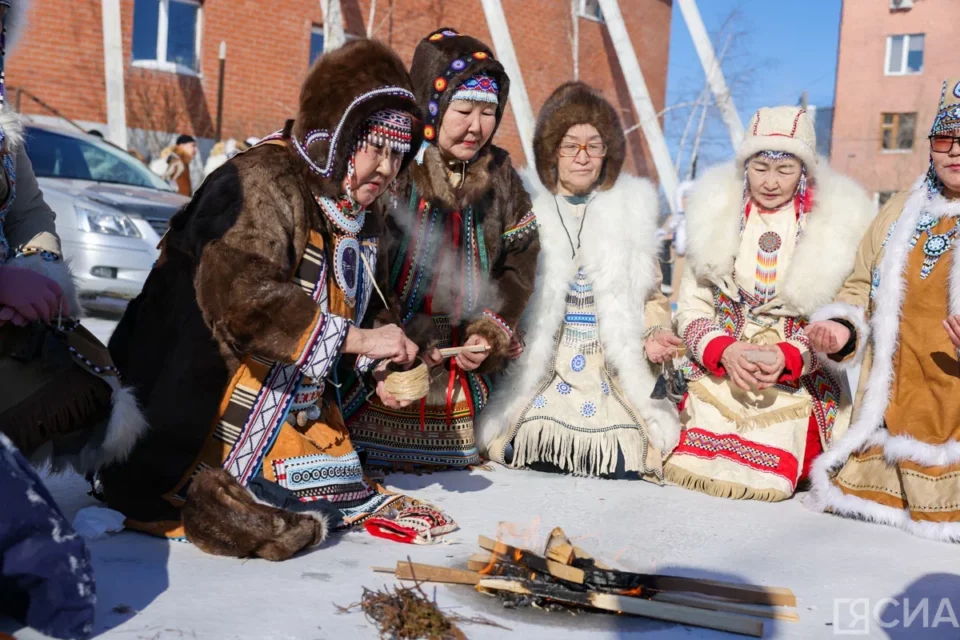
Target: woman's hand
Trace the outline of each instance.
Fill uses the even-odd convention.
[[[343,349],[344,353],[352,353],[366,356],[375,360],[387,360],[402,365],[410,365],[417,356],[418,348],[415,343],[409,340],[401,328],[393,324],[373,329],[359,329],[355,327],[350,327]]]
[[[373,372],[373,378],[377,381],[376,392],[382,403],[387,407],[393,409],[399,409],[404,408],[410,405],[411,401],[400,401],[386,389],[385,384],[387,374],[386,370],[388,363],[383,361]]]
[[[61,287],[53,280],[33,270],[3,265],[0,269],[0,306],[12,308],[29,322],[51,322],[61,312],[65,317],[70,315],[69,303],[64,299]]]
[[[840,323],[830,320],[811,323],[804,328],[804,332],[815,350],[828,355],[839,352],[846,344],[851,336],[850,329]]]
[[[444,358],[443,358],[438,347],[435,346],[430,349],[421,355],[422,359],[427,366],[431,368],[442,364]]]
[[[956,349],[960,349],[960,315],[952,315],[942,322],[952,343]]]
[[[750,391],[760,386],[757,376],[760,372],[759,366],[745,359],[743,355],[746,351],[759,350],[757,346],[741,342],[737,342],[728,346],[723,353],[720,360],[728,376],[734,384],[745,391]]]
[[[757,350],[773,354],[777,360],[771,363],[761,362],[756,363],[760,370],[755,376],[758,382],[758,389],[762,390],[776,385],[784,370],[786,362],[783,352],[780,348],[774,345],[760,346]]]
[[[683,344],[682,340],[675,335],[670,331],[665,329],[659,331],[648,337],[645,343],[644,348],[647,357],[651,362],[659,364],[666,360],[674,357],[678,351],[678,347]]]
[[[518,359],[524,351],[524,345],[521,337],[520,337],[518,331],[511,339],[508,350],[507,357],[512,360]]]
[[[0,326],[9,323],[21,327],[25,326],[28,322],[25,318],[12,307],[2,307],[0,310]]]
[[[484,346],[488,349],[482,352],[474,353],[464,351],[457,355],[455,359],[458,366],[465,371],[472,371],[476,369],[486,360],[489,355],[490,344],[485,338],[473,333],[462,346]]]

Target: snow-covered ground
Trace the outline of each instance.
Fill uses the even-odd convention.
[[[960,638],[960,550],[960,546],[919,539],[895,529],[812,512],[803,507],[801,498],[775,504],[717,499],[674,487],[659,487],[648,483],[578,478],[496,468],[490,471],[388,476],[388,486],[435,503],[459,523],[460,530],[445,537],[442,545],[417,547],[376,539],[362,531],[336,535],[320,547],[283,563],[213,557],[185,543],[172,543],[127,531],[90,544],[98,587],[97,636],[110,639],[315,639],[377,638],[376,630],[360,613],[338,614],[336,606],[359,601],[363,587],[376,588],[395,582],[391,576],[372,572],[370,566],[388,566],[402,560],[461,567],[476,549],[477,535],[496,536],[499,521],[514,524],[501,532],[536,549],[555,525],[561,527],[583,547],[607,563],[626,569],[789,587],[798,595],[800,623],[766,621],[766,637],[812,639],[848,635],[898,639]],[[654,621],[610,615],[572,615],[504,610],[496,600],[460,586],[437,586],[439,604],[461,614],[488,616],[512,631],[475,625],[463,626],[467,637],[485,639],[627,638],[643,633],[648,638],[725,638],[734,636]],[[49,486],[70,519],[80,507],[94,504],[81,477],[50,477]],[[866,634],[848,634],[856,614],[868,612]],[[904,605],[913,619],[905,627]],[[31,632],[21,632],[17,638],[36,638]],[[0,632],[13,628],[0,621]]]

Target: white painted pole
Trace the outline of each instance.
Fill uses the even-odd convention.
[[[346,42],[345,31],[340,0],[320,0],[324,18],[323,28],[324,32],[324,53],[332,51],[341,47]]]
[[[531,105],[518,62],[506,19],[500,0],[481,0],[495,49],[497,59],[503,66],[510,79],[509,99],[517,126],[527,165],[533,166],[534,158],[532,141],[535,125],[535,121]]]
[[[706,30],[695,0],[676,0],[692,38],[706,76],[712,90],[716,104],[729,131],[732,146],[734,150],[738,149],[744,137],[744,128],[734,104],[732,96],[726,84],[722,70],[715,56],[712,44]]]
[[[119,0],[102,0],[102,23],[104,43],[104,61],[107,116],[107,139],[123,149],[128,149],[128,142],[126,116],[124,72],[124,60]]]
[[[661,129],[658,116],[648,91],[635,50],[632,44],[624,21],[617,0],[598,0],[613,44],[635,109],[654,162],[658,176],[672,214],[676,214],[676,203],[673,195],[677,191],[678,181],[672,158]]]

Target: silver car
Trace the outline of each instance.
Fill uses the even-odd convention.
[[[64,252],[78,280],[82,302],[89,310],[120,311],[139,293],[158,255],[157,244],[168,226],[169,218],[190,200],[173,191],[171,187],[135,158],[96,136],[30,123],[25,130],[26,149],[46,201],[57,215],[56,224]]]

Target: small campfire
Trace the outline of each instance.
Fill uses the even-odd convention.
[[[402,561],[394,568],[374,568],[378,571],[392,573],[399,579],[419,582],[473,585],[477,591],[497,597],[509,608],[535,607],[551,611],[596,611],[638,616],[757,637],[763,636],[763,618],[797,622],[796,597],[789,589],[741,584],[683,577],[621,571],[606,566],[572,543],[559,527],[552,532],[542,553],[537,553],[482,536],[477,541],[482,552],[471,556],[465,569],[435,566]]]

